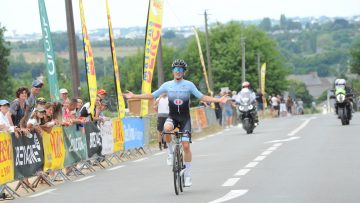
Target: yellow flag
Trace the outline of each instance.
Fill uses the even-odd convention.
[[[113,34],[112,25],[110,16],[110,12],[108,2],[108,0],[106,0],[107,12],[108,21],[109,33],[110,41],[112,56],[114,72],[115,80],[116,91],[117,95],[118,111],[119,117],[122,118],[125,116],[125,104],[120,85],[120,77],[119,73],[117,60],[115,46]]]
[[[261,75],[261,92],[263,96],[263,100],[264,108],[268,107],[267,106],[267,104],[265,94],[265,85],[266,69],[266,63],[263,63],[261,67],[260,73]]]
[[[94,61],[93,54],[87,30],[86,25],[82,0],[79,1],[80,7],[80,11],[82,28],[82,32],[84,47],[85,62],[87,79],[88,84],[88,88],[90,99],[90,106],[89,110],[93,117],[94,115],[94,109],[96,100],[97,92],[97,84],[95,66]]]
[[[147,23],[146,33],[145,48],[144,59],[142,85],[142,93],[151,93],[151,86],[155,64],[156,56],[160,38],[161,36],[162,21],[163,11],[163,4],[164,0],[149,0],[148,18]],[[148,114],[148,100],[142,100],[141,103],[141,111],[140,113],[142,117]]]

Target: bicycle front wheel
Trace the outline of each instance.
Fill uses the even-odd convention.
[[[180,171],[181,169],[179,167],[179,146],[176,146],[174,150],[173,159],[173,172],[174,184],[175,194],[178,195],[180,191]]]

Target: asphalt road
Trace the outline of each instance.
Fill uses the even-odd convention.
[[[316,202],[360,202],[360,132],[360,115],[356,113],[349,126],[342,126],[339,120],[333,115],[316,114],[307,116],[299,116],[262,120],[252,135],[247,135],[242,128],[234,127],[212,135],[195,140],[192,145],[193,157],[192,173],[193,179],[193,186],[187,189],[177,197],[174,192],[171,168],[166,165],[166,154],[157,152],[134,161],[124,162],[119,165],[88,175],[70,183],[61,184],[16,200],[14,202],[49,202],[53,203],[62,202],[127,202],[166,203],[180,202],[210,203],[227,202],[252,202],[256,203],[271,202],[277,203]]]

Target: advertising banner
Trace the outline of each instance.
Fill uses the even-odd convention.
[[[265,80],[266,74],[266,63],[263,63],[261,67],[260,73],[261,75],[261,92],[263,95],[263,99],[264,109],[268,108],[267,107],[267,102],[265,94],[265,84],[266,78]]]
[[[133,117],[127,118],[126,117],[122,119],[123,123],[125,139],[124,140],[124,146],[125,150],[131,149],[144,146],[144,122],[141,118],[137,118]]]
[[[95,67],[92,49],[91,46],[90,41],[87,30],[86,25],[82,0],[79,1],[80,7],[80,11],[82,28],[82,32],[84,48],[85,62],[86,73],[88,85],[88,89],[90,98],[90,106],[89,110],[92,115],[93,116],[97,93],[97,83]]]
[[[110,45],[112,56],[114,72],[115,87],[117,98],[118,109],[119,117],[122,118],[125,116],[125,104],[120,85],[120,77],[119,73],[117,60],[115,46],[113,33],[112,29],[112,25],[110,15],[110,8],[109,10],[108,0],[106,0],[107,11],[108,23],[109,31]]]
[[[44,171],[46,171],[50,169],[53,170],[58,170],[64,168],[65,152],[64,140],[62,127],[53,127],[50,133],[43,131],[42,136],[43,140],[44,152]]]
[[[53,44],[51,34],[48,18],[46,8],[44,1],[45,0],[38,0],[38,2],[40,17],[42,31],[44,51],[45,51],[45,61],[47,69],[48,83],[50,94],[51,101],[59,101],[60,97],[58,81],[57,76],[55,60],[55,56],[53,48]]]
[[[199,124],[201,128],[205,128],[209,125],[208,124],[205,111],[204,108],[196,108],[196,118],[199,123]]]
[[[27,135],[20,136],[19,138],[16,138],[15,134],[12,133],[11,135],[13,147],[14,167],[14,178],[16,179],[33,176],[36,172],[43,169],[44,159],[44,153],[42,144],[42,140],[41,136],[34,131],[33,131]]]
[[[85,134],[78,130],[77,130],[75,125],[74,125],[64,128],[63,129],[64,133],[65,149],[65,157],[64,166],[69,166],[82,160],[86,160],[88,158],[87,151],[86,137]]]
[[[102,140],[102,149],[101,153],[102,155],[111,154],[114,152],[114,141],[113,130],[112,121],[110,120],[111,121],[106,121],[102,124],[99,127]]]
[[[112,120],[113,127],[113,131],[114,143],[113,142],[114,147],[113,148],[114,152],[116,152],[124,150],[124,132],[123,123],[121,119],[117,118]]]
[[[144,57],[142,85],[142,93],[151,93],[151,86],[157,51],[161,35],[162,24],[163,10],[163,6],[164,0],[149,0],[148,16],[146,30],[145,48]],[[144,116],[148,114],[148,100],[141,100],[141,111],[139,115]]]
[[[95,156],[101,155],[102,147],[102,138],[100,132],[100,131],[96,125],[92,122],[89,122],[84,124],[86,137],[86,141],[88,156],[90,158],[97,157]]]
[[[13,148],[10,133],[6,132],[0,132],[0,185],[6,184],[14,179],[14,173],[13,154]]]

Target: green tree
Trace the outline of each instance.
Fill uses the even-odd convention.
[[[360,41],[357,41],[352,47],[350,51],[351,55],[351,59],[350,63],[351,67],[351,72],[359,75],[360,73]]]
[[[6,31],[5,27],[2,27],[0,23],[0,73],[1,71],[0,78],[0,89],[1,87],[0,94],[0,98],[3,99],[9,99],[13,98],[12,95],[13,91],[12,84],[8,70],[9,62],[8,58],[10,54],[10,43],[5,41],[4,36],[5,31]]]
[[[297,98],[295,99],[300,99],[304,102],[304,106],[309,107],[310,107],[311,103],[313,100],[313,98],[309,93],[308,89],[307,89],[305,84],[299,81],[294,80],[290,80],[289,83],[289,92],[295,96]]]
[[[218,90],[222,87],[229,87],[230,89],[239,91],[241,88],[241,57],[240,36],[245,37],[246,47],[246,80],[250,81],[255,91],[258,87],[258,73],[256,59],[256,54],[259,50],[261,54],[261,63],[266,62],[267,66],[266,79],[266,90],[269,94],[274,92],[279,93],[287,89],[286,77],[287,73],[285,69],[284,60],[281,56],[277,48],[276,43],[261,30],[254,26],[248,26],[235,22],[231,22],[227,24],[219,24],[210,30],[210,49],[212,56],[212,62],[214,86],[214,91]],[[183,53],[184,59],[189,63],[189,78],[198,86],[203,77],[201,64],[200,63],[198,49],[194,38],[191,39]],[[205,42],[203,33],[199,33],[202,49],[205,50]]]
[[[262,30],[267,31],[271,31],[272,26],[270,18],[266,17],[267,18],[262,18],[264,19],[260,22],[259,26]]]

